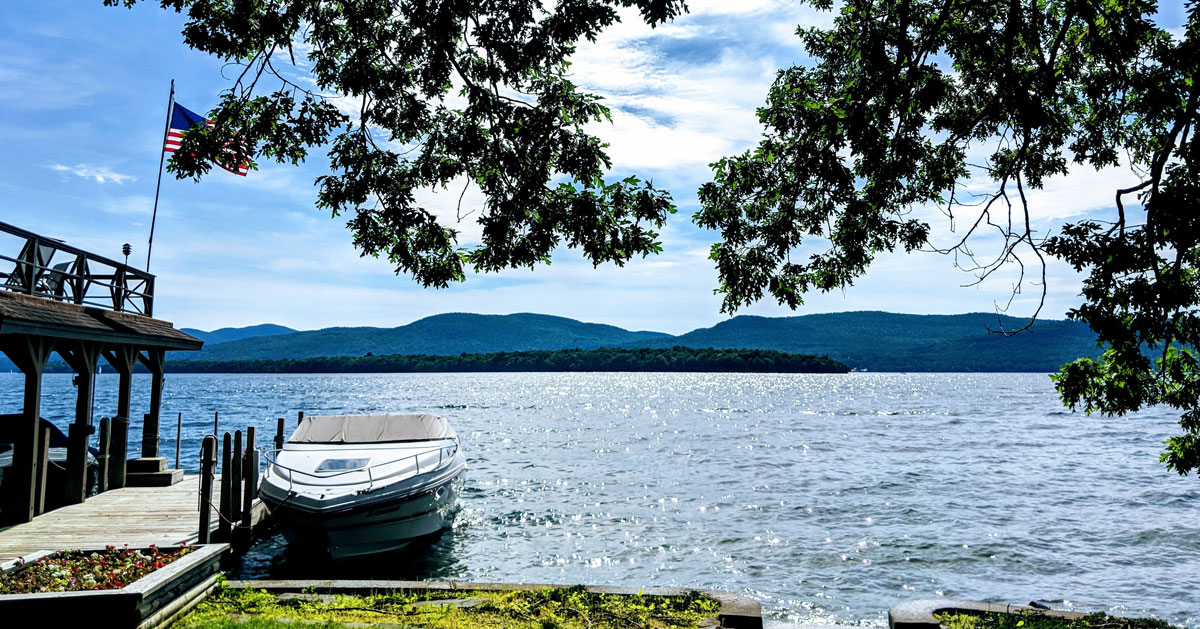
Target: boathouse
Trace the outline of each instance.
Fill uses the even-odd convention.
[[[168,484],[180,476],[165,469],[165,459],[158,456],[165,351],[200,349],[203,342],[174,328],[171,323],[153,318],[155,276],[128,265],[4,223],[0,221],[0,349],[24,374],[23,407],[15,414],[0,416],[5,434],[12,435],[11,465],[4,469],[0,524],[27,523],[46,509],[48,489],[59,493],[63,504],[79,504],[87,498],[89,445],[95,444],[99,469],[95,490],[102,491],[139,483]],[[65,474],[62,487],[48,487],[51,433],[41,423],[42,374],[52,354],[56,352],[75,373],[76,395],[75,413],[67,433]],[[145,414],[139,456],[127,462],[127,442],[134,369],[139,362],[149,371],[151,384],[149,412]],[[109,415],[96,431],[93,419],[93,401],[96,372],[101,358],[119,374],[117,408],[100,412]]]

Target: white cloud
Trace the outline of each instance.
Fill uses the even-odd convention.
[[[71,166],[60,164],[52,164],[46,167],[59,172],[71,174],[100,184],[111,183],[121,184],[138,180],[135,176],[118,173],[107,167],[84,164],[78,164]]]

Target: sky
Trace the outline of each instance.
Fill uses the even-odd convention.
[[[319,154],[298,168],[266,162],[244,179],[215,168],[201,183],[163,175],[150,271],[158,276],[155,315],[183,327],[210,329],[270,322],[301,329],[359,325],[393,327],[442,312],[508,313],[537,312],[636,329],[680,333],[721,322],[717,274],[707,252],[719,235],[693,226],[697,188],[712,176],[708,163],[753,147],[762,133],[755,116],[778,69],[808,61],[794,32],[797,26],[828,25],[833,17],[798,2],[782,0],[690,0],[691,14],[653,30],[634,17],[606,31],[596,43],[582,45],[572,62],[573,79],[613,109],[613,122],[593,129],[609,144],[613,178],[636,174],[671,191],[679,207],[662,232],[663,253],[625,265],[594,268],[574,250],[556,250],[551,266],[469,276],[466,282],[444,290],[424,289],[383,260],[360,256],[342,219],[316,208],[314,180],[329,168]],[[175,80],[177,102],[201,114],[214,106],[234,75],[217,60],[181,44],[182,17],[148,2],[130,9],[103,7],[101,0],[0,2],[0,206],[0,220],[118,260],[122,243],[132,244],[131,263],[144,268],[169,86]],[[738,313],[770,316],[861,310],[933,314],[991,311],[1008,302],[1014,277],[1010,268],[978,286],[945,255],[920,253],[880,255],[866,276],[844,291],[810,295],[796,312],[765,300]],[[1113,183],[1136,182],[1124,169],[1096,172],[1084,169],[1052,182],[1032,199],[1038,233],[1050,233],[1066,220],[1111,215]],[[1048,297],[1042,318],[1060,318],[1079,301],[1080,277],[1063,263],[1051,262],[1048,272]],[[1032,313],[1041,287],[1027,285],[1010,306],[1009,315]],[[457,195],[425,194],[431,208],[452,221]],[[931,212],[936,243],[956,237],[948,221]],[[457,226],[466,245],[479,231],[469,220]]]

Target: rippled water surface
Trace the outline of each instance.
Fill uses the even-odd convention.
[[[279,536],[263,541],[242,561],[241,576],[374,577],[709,587],[748,593],[778,620],[883,624],[887,607],[902,600],[942,596],[1023,603],[1036,599],[1061,607],[1157,615],[1178,624],[1200,627],[1200,480],[1168,472],[1157,460],[1162,441],[1178,428],[1171,413],[1150,411],[1131,419],[1090,418],[1063,410],[1045,374],[859,374],[839,375],[603,374],[168,375],[161,454],[174,455],[175,413],[184,413],[183,466],[195,469],[201,435],[212,429],[212,413],[220,410],[222,430],[254,424],[267,448],[276,417],[305,412],[435,412],[452,420],[471,465],[455,528],[417,552],[366,563],[331,566],[288,554]],[[70,375],[47,375],[42,413],[64,426],[74,404]],[[115,412],[116,376],[103,375],[97,387],[96,417]],[[21,376],[3,374],[2,412],[18,412]],[[150,380],[140,375],[135,384],[135,416],[145,413]],[[129,442],[136,448],[141,428],[135,422]]]

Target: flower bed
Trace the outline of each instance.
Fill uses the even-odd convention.
[[[12,594],[119,589],[192,552],[193,548],[185,546],[164,551],[153,545],[146,549],[119,548],[109,545],[102,551],[64,550],[18,566],[12,570],[0,576],[0,594]]]
[[[180,615],[187,612],[215,586],[222,554],[228,551],[228,544],[208,544],[194,547],[130,548],[107,547],[103,549],[63,552],[41,551],[0,566],[0,618],[97,619],[107,628],[162,627]]]

